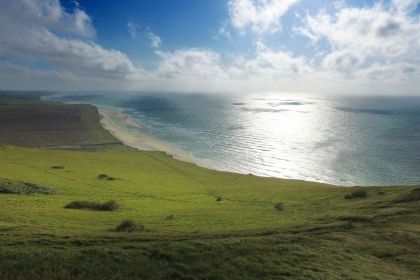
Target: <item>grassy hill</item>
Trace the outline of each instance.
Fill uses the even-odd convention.
[[[268,178],[214,171],[176,160],[160,152],[141,152],[122,146],[85,150],[68,150],[29,148],[2,145],[0,151],[0,279],[330,279],[420,279],[420,186],[346,188],[309,182]],[[137,227],[117,227],[129,218]]]
[[[98,112],[94,106],[81,104],[69,105],[44,101],[23,96],[11,97],[5,97],[0,95],[0,144],[7,145],[13,145],[31,147],[77,146],[115,144],[119,142],[109,133],[100,126]]]

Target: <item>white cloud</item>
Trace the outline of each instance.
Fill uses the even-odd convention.
[[[346,71],[356,69],[362,65],[365,61],[365,55],[359,51],[355,49],[345,49],[343,50],[333,51],[324,57],[322,63],[322,67],[327,70]]]
[[[94,30],[90,17],[77,7],[71,12],[66,12],[61,6],[58,0],[43,1],[39,0],[28,1],[22,0],[4,2],[0,11],[0,24],[1,28],[0,45],[0,56],[16,59],[21,63],[31,64],[36,63],[47,64],[61,71],[71,71],[72,75],[99,77],[106,79],[112,78],[117,79],[124,79],[134,76],[140,77],[143,73],[140,68],[136,67],[126,55],[120,51],[104,48],[90,40],[94,34]]]
[[[159,48],[162,43],[162,41],[160,37],[152,32],[151,32],[149,28],[146,28],[146,30],[141,31],[141,27],[136,24],[132,22],[128,22],[127,25],[127,30],[130,35],[131,39],[136,39],[141,35],[146,36],[149,41],[151,47],[154,48]]]
[[[137,65],[122,51],[106,48],[95,42],[95,29],[91,19],[76,3],[72,11],[63,10],[58,0],[17,0],[4,2],[0,11],[0,81],[2,87],[65,89],[74,88],[87,89],[139,89],[209,91],[339,91],[347,90],[389,92],[403,89],[417,94],[420,87],[420,17],[412,13],[420,0],[394,0],[390,3],[380,2],[371,6],[357,7],[348,6],[344,1],[335,1],[335,10],[319,10],[314,14],[296,18],[295,22],[301,21],[301,25],[294,29],[309,40],[317,53],[308,55],[303,48],[274,47],[266,42],[274,42],[277,35],[272,33],[281,30],[281,18],[297,0],[282,1],[268,0],[229,0],[230,20],[222,24],[215,38],[231,38],[231,31],[235,28],[241,32],[255,32],[260,39],[253,42],[253,49],[243,48],[241,52],[223,53],[210,49],[188,47],[165,52],[156,50],[157,61],[151,61],[152,67],[147,71]],[[133,22],[127,24],[127,30],[132,38],[141,38],[148,41],[151,47],[158,49],[162,43],[162,39],[147,28],[142,29]]]
[[[60,32],[71,33],[78,36],[87,37],[91,37],[95,32],[90,17],[82,10],[75,8],[73,12],[66,12],[61,6],[59,0],[49,0],[45,1],[37,0],[30,1],[20,0],[16,0],[12,1],[3,1],[2,5],[0,21],[2,28],[2,32],[13,32],[22,31],[19,29],[29,29],[44,28],[56,32]]]
[[[420,73],[419,72],[420,67],[418,65],[410,63],[399,63],[395,64],[381,63],[376,63],[366,68],[358,70],[355,74],[355,78],[365,83],[370,83],[374,82],[381,83],[387,83],[396,84],[409,81],[410,79],[418,77]]]
[[[365,54],[366,56],[396,58],[406,55],[419,47],[420,29],[420,23],[418,19],[411,18],[405,14],[392,9],[388,9],[380,4],[375,4],[374,6],[365,8],[346,7],[339,10],[333,15],[323,10],[314,16],[307,15],[304,26],[296,29],[315,42],[323,38],[327,39],[334,49],[343,49],[347,48],[356,49]]]
[[[220,27],[217,33],[213,38],[216,40],[219,40],[223,38],[231,39],[231,34],[227,24],[225,23],[223,23]]]
[[[232,75],[242,78],[260,78],[274,80],[278,80],[293,79],[312,72],[314,71],[305,58],[292,55],[292,54],[281,50],[275,51],[269,48],[261,41],[257,41],[255,48],[257,49],[254,57],[248,59],[241,57],[237,59],[234,65],[230,70]]]
[[[76,88],[95,90],[104,88],[109,89],[122,89],[127,82],[120,82],[119,80],[107,79],[103,79],[99,77],[89,76],[85,77],[73,74],[71,71],[60,69],[41,69],[31,68],[21,65],[14,64],[0,60],[0,81],[3,89],[30,90],[72,90]]]
[[[132,22],[128,22],[127,25],[127,30],[130,35],[131,38],[133,39],[137,38],[138,34],[139,26]]]
[[[392,2],[396,9],[400,12],[405,13],[409,12],[414,9],[417,8],[417,5],[420,4],[420,0],[392,0]]]
[[[157,35],[149,31],[147,34],[148,38],[150,42],[150,46],[154,48],[159,48],[162,43],[162,42],[161,38]]]
[[[162,59],[154,73],[155,77],[162,78],[180,78],[193,79],[191,78],[210,79],[219,78],[225,75],[221,67],[221,56],[217,53],[209,50],[193,49],[187,49],[177,50],[174,52],[166,52],[156,51],[156,54],[160,56]]]
[[[228,4],[231,21],[232,26],[244,33],[248,29],[257,33],[266,33],[264,32],[275,33],[281,29],[281,18],[289,9],[293,5],[300,0],[230,0]]]
[[[377,2],[371,6],[357,7],[352,7],[345,4],[339,5],[335,11],[329,12],[321,10],[315,15],[307,15],[303,21],[303,25],[294,30],[308,38],[316,46],[323,45],[323,49],[328,51],[320,58],[320,67],[316,70],[333,83],[345,82],[355,88],[374,89],[378,92],[400,91],[406,89],[413,93],[419,85],[418,79],[420,60],[420,18],[411,13],[420,1],[416,0],[394,0],[387,5],[382,2]],[[330,45],[330,50],[324,46],[326,41]],[[395,90],[398,84],[400,89]]]

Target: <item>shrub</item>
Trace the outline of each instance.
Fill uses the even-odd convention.
[[[217,196],[216,199],[217,202],[219,202],[223,200],[224,199],[220,196]]]
[[[107,180],[111,181],[116,179],[115,178],[106,174],[100,174],[96,177],[100,180]]]
[[[72,209],[94,209],[97,205],[97,203],[88,201],[73,201],[66,205],[65,208]]]
[[[63,169],[66,167],[62,166],[53,166],[50,168],[55,169]]]
[[[171,214],[167,216],[166,215],[165,220],[172,220],[174,218],[174,214]]]
[[[49,187],[35,184],[17,181],[13,181],[4,179],[0,179],[0,193],[11,194],[29,195],[32,194],[55,194],[56,192],[55,190]]]
[[[363,190],[359,190],[355,191],[349,194],[345,195],[345,199],[350,199],[365,198],[367,196],[367,192]]]
[[[115,229],[116,231],[121,232],[127,232],[140,231],[144,230],[144,227],[145,226],[136,224],[133,220],[127,219],[128,220],[123,220]]]
[[[103,211],[113,211],[117,209],[118,209],[119,205],[113,200],[110,200],[102,204],[100,204],[98,205],[100,210]]]
[[[281,211],[284,210],[284,207],[283,203],[276,203],[274,206],[274,207],[277,211]]]
[[[97,211],[112,211],[116,210],[119,206],[114,200],[109,200],[109,201],[102,203],[87,201],[74,201],[66,205],[65,208],[72,209],[83,209]]]

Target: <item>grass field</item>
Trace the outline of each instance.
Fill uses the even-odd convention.
[[[345,196],[361,188],[347,188],[308,182],[267,178],[214,171],[176,160],[163,153],[138,151],[122,146],[85,150],[73,150],[29,148],[2,145],[0,149],[0,279],[277,279],[420,279],[420,186],[363,188],[367,196],[359,195],[346,200]],[[100,206],[111,199],[119,206],[108,211],[95,211],[95,207],[88,209],[72,209],[65,206],[73,201],[97,202]],[[133,220],[139,226],[133,232],[121,232],[114,230],[125,219]],[[16,186],[16,193],[1,192],[2,183],[7,191]],[[26,195],[28,189],[34,191]]]
[[[29,147],[81,146],[114,144],[119,142],[113,136],[100,126],[98,113],[94,106],[81,104],[73,105],[67,105],[39,100],[24,98],[0,97],[0,144],[7,145],[13,145]]]

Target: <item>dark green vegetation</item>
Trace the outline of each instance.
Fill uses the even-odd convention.
[[[63,169],[66,167],[62,166],[53,166],[50,168],[55,169]]]
[[[180,161],[158,152],[141,152],[121,146],[82,150],[38,149],[9,146],[0,146],[0,175],[10,183],[25,182],[39,186],[47,186],[57,191],[55,195],[36,194],[26,195],[0,193],[0,279],[385,279],[420,279],[420,186],[362,188],[367,193],[362,198],[346,199],[346,195],[358,192],[361,188],[345,188],[316,183],[268,178],[213,171]],[[80,211],[63,207],[72,201],[104,201],[115,200],[121,206],[115,211]],[[98,174],[110,174],[119,180],[98,180]],[[275,206],[281,202],[281,210]]]
[[[72,209],[81,209],[97,211],[115,211],[119,206],[114,200],[110,200],[108,201],[103,203],[88,201],[74,201],[66,205],[65,208]]]
[[[345,198],[346,199],[356,199],[365,198],[367,196],[367,192],[363,190],[358,190],[351,192],[352,193],[346,195]]]
[[[35,184],[16,181],[14,181],[3,179],[0,178],[0,194],[19,194],[23,195],[36,194],[54,194],[56,193],[54,189],[48,187]]]
[[[406,194],[401,197],[398,198],[394,201],[397,203],[414,202],[418,202],[420,199],[420,188],[416,188],[412,190],[410,190],[412,191]]]
[[[100,180],[106,180],[111,181],[115,180],[115,178],[106,174],[100,174],[96,177]]]
[[[30,99],[20,96],[16,98],[8,98],[0,96],[0,145],[12,145],[30,147],[72,147],[106,145],[115,144],[119,143],[112,135],[102,128],[99,122],[99,118],[97,110],[94,106],[77,104],[73,105],[68,105],[38,100]]]
[[[128,219],[123,221],[114,229],[118,232],[131,232],[135,231],[144,230],[144,227],[145,226],[136,224],[133,220]]]
[[[274,208],[278,211],[282,211],[284,209],[284,205],[281,203],[276,203],[274,206]]]

